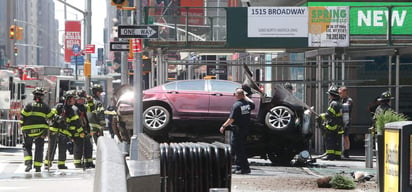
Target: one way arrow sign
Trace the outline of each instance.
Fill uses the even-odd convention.
[[[131,25],[119,25],[118,28],[118,37],[121,38],[140,38],[144,39],[151,38],[158,38],[158,31],[159,27],[155,25],[141,25],[137,26]]]

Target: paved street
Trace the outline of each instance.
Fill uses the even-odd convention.
[[[33,169],[29,173],[24,172],[25,166],[23,163],[23,154],[22,150],[0,148],[0,191],[5,192],[11,191],[9,192],[29,191],[33,192],[58,191],[93,191],[93,187],[94,169],[88,169],[84,172],[83,169],[75,169],[73,163],[72,155],[69,155],[70,158],[67,162],[68,169],[62,171],[57,169],[57,165],[54,165],[49,172],[42,167],[42,173],[35,173]]]
[[[315,182],[317,178],[327,175],[331,175],[342,172],[349,173],[353,171],[365,171],[375,175],[375,169],[365,168],[365,164],[362,156],[353,156],[352,160],[330,161],[319,160],[311,166],[307,167],[290,167],[270,166],[270,162],[260,159],[250,158],[252,173],[249,175],[232,175],[232,192],[268,191],[312,191],[302,187],[305,185],[317,191],[327,191],[332,189],[318,189]],[[73,165],[72,156],[69,154],[69,159],[66,164],[70,168],[67,170],[57,170],[56,165],[48,172],[43,168],[42,173],[35,173],[33,169],[30,173],[24,173],[24,167],[22,157],[22,151],[18,149],[0,148],[0,191],[9,192],[31,191],[35,192],[56,191],[66,192],[81,191],[93,191],[94,169],[88,169],[84,171],[81,169],[75,169]],[[371,180],[367,189],[360,189],[358,188],[352,191],[374,191],[376,186],[375,182]],[[279,182],[284,182],[284,184],[279,185]]]

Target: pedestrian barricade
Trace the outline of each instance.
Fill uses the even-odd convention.
[[[176,191],[183,192],[208,192],[210,188],[226,188],[230,189],[231,181],[231,159],[230,146],[226,144],[216,142],[212,144],[206,143],[160,143],[160,174],[161,192],[172,192]]]
[[[161,191],[164,192],[209,192],[210,189],[225,189],[230,190],[231,182],[231,166],[232,166],[230,145],[217,142],[213,143],[165,143],[157,144],[142,133],[138,144],[140,156],[140,160],[127,160],[113,139],[103,137],[99,138],[96,157],[96,171],[94,181],[94,192],[101,192],[138,191],[153,192]]]
[[[18,120],[6,120],[0,119],[0,146],[2,147],[6,146],[7,147],[15,147],[20,144],[22,144],[23,141],[21,132],[19,122]]]

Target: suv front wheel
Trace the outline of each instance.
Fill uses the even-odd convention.
[[[143,124],[145,129],[148,134],[153,135],[162,135],[167,134],[168,129],[171,120],[171,116],[170,113],[165,107],[161,106],[151,106],[144,110],[143,115]]]
[[[295,115],[293,111],[289,107],[283,106],[278,106],[271,108],[266,114],[265,119],[265,123],[269,130],[276,131],[284,131],[288,130],[293,126],[295,119]]]

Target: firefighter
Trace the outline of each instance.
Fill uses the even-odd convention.
[[[74,158],[76,162],[82,159],[82,157],[84,161],[83,164],[84,168],[95,168],[95,164],[94,166],[93,161],[92,155],[93,149],[92,141],[91,143],[89,132],[90,134],[90,128],[86,113],[87,111],[85,103],[85,99],[87,98],[87,95],[85,90],[78,90],[77,93],[78,98],[75,105],[78,108],[81,125],[83,128],[85,133],[85,137],[82,139],[78,139],[78,142],[75,142],[75,149]]]
[[[87,97],[87,116],[89,121],[90,129],[91,127],[91,132],[90,132],[93,137],[94,141],[97,146],[97,140],[99,136],[103,136],[103,129],[105,125],[104,107],[101,101],[101,94],[103,93],[103,89],[101,85],[95,84],[92,88],[92,96]]]
[[[25,172],[29,172],[32,168],[33,164],[33,156],[32,151],[33,143],[35,143],[34,166],[36,172],[40,172],[42,164],[43,159],[44,143],[44,139],[47,135],[47,130],[49,127],[47,120],[51,118],[53,114],[51,110],[47,104],[43,102],[43,97],[45,93],[44,88],[40,87],[36,87],[33,91],[33,98],[34,102],[27,104],[21,112],[21,117],[20,122],[24,140],[23,146],[24,154],[25,166],[26,164]]]
[[[77,107],[76,108],[74,104],[76,103],[77,95],[75,90],[70,90],[66,92],[64,96],[66,101],[64,108],[66,118],[65,118],[67,125],[68,129],[71,133],[72,138],[71,139],[74,144],[78,138],[83,138],[84,136],[84,131],[81,125]],[[74,164],[76,168],[76,163],[78,163],[74,157]]]
[[[66,113],[68,107],[70,112],[73,104],[73,97],[66,96],[62,102],[57,104],[52,110],[54,115],[52,119],[52,124],[49,129],[49,147],[46,154],[44,163],[46,168],[50,168],[54,159],[55,152],[58,144],[58,152],[59,150],[58,159],[58,169],[67,169],[67,166],[65,165],[66,157],[67,143],[71,140],[72,134],[69,128],[69,123],[68,125],[69,119]]]
[[[323,160],[334,160],[341,159],[342,152],[341,149],[341,136],[344,132],[343,130],[342,109],[342,105],[340,101],[340,95],[339,97],[338,87],[333,85],[328,88],[327,94],[329,95],[329,105],[326,113],[319,114],[322,122],[323,122],[325,130],[326,148],[326,156]]]
[[[113,139],[115,135],[115,131],[113,129],[113,119],[117,114],[115,108],[115,106],[112,102],[112,104],[108,106],[106,110],[104,111],[106,122],[106,128],[108,129],[112,139]]]
[[[395,98],[391,96],[393,95],[388,91],[384,91],[378,99],[377,97],[377,101],[379,102],[379,104],[376,108],[373,115],[372,119],[374,127],[373,130],[373,131],[375,135],[377,130],[375,129],[376,125],[375,126],[376,120],[377,115],[381,113],[385,113],[387,111],[391,109],[391,100]]]
[[[377,99],[379,102],[379,104],[376,109],[374,114],[374,119],[377,119],[375,118],[377,114],[386,112],[389,109],[391,109],[390,103],[391,105],[391,100],[394,98],[389,91],[386,91],[381,94],[381,96]]]

